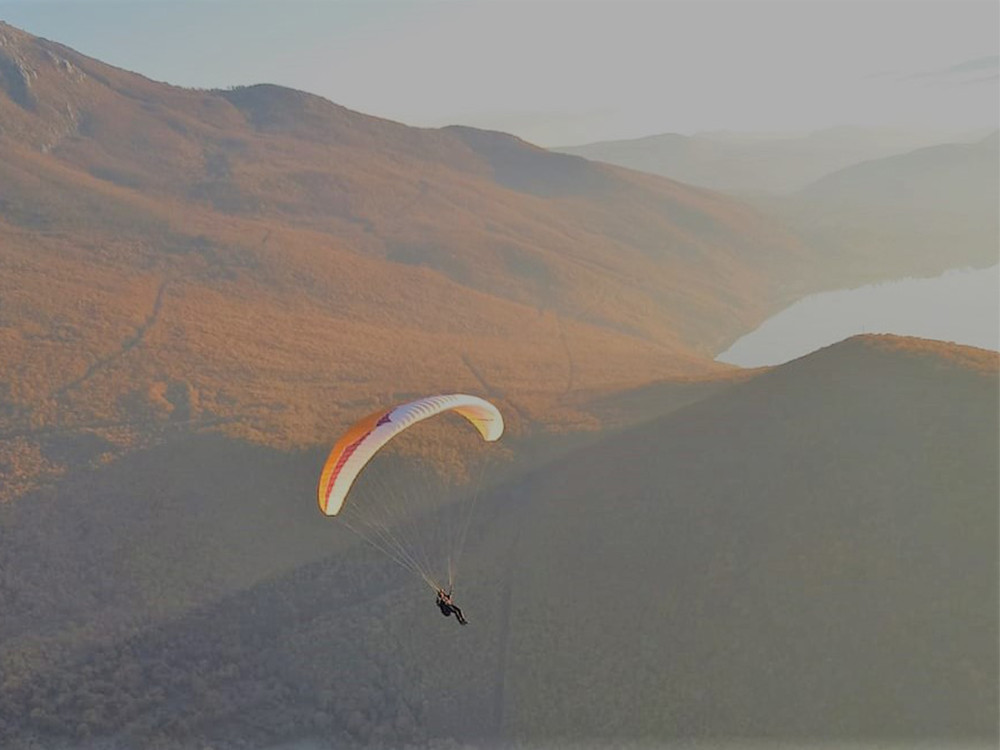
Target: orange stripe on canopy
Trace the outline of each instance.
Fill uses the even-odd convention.
[[[337,442],[332,449],[323,467],[318,486],[318,500],[321,511],[326,514],[330,493],[346,461],[354,451],[371,433],[380,420],[392,410],[382,409],[365,417],[350,428]]]

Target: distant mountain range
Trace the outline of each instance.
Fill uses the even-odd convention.
[[[908,276],[935,275],[949,269],[966,266],[984,267],[997,263],[1000,244],[1000,177],[998,171],[997,133],[966,133],[964,142],[941,142],[948,134],[910,134],[837,127],[800,137],[778,136],[741,137],[733,134],[670,135],[562,149],[571,153],[737,194],[797,232],[804,243],[816,251],[816,266],[810,269],[817,288],[833,288]]]
[[[752,195],[763,193],[785,194],[802,188],[832,172],[863,162],[955,140],[971,142],[986,136],[986,132],[974,132],[958,135],[948,132],[883,130],[846,126],[805,133],[746,134],[722,132],[702,133],[690,136],[669,133],[628,140],[600,142],[585,145],[561,147],[552,150],[660,175],[683,182],[729,193]]]
[[[7,747],[263,747],[313,739],[343,747],[370,745],[445,747],[449,738],[547,745],[560,740],[660,743],[681,740],[873,743],[996,743],[997,714],[998,354],[977,349],[884,335],[855,338],[719,390],[638,427],[580,449],[482,498],[458,596],[472,623],[466,629],[440,617],[424,584],[345,539],[295,497],[307,494],[309,458],[258,447],[255,456],[221,438],[135,454],[87,480],[85,492],[106,502],[77,502],[67,486],[5,518],[0,554],[4,569],[0,741]],[[173,619],[164,617],[165,603],[211,591],[210,601]],[[96,611],[120,612],[132,611],[132,628],[101,629]],[[161,481],[185,450],[193,461],[179,484]],[[239,575],[271,569],[256,585],[238,586]],[[216,471],[242,453],[241,471]]]
[[[758,203],[799,231],[800,236],[836,269],[850,269],[854,282],[882,280],[891,269],[907,267],[910,275],[931,275],[959,266],[987,267],[1000,261],[1000,161],[997,132],[978,141],[935,145],[894,156],[861,163],[830,174],[788,197]]]

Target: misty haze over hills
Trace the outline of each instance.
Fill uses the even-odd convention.
[[[664,134],[635,139],[558,147],[553,150],[656,174],[683,182],[735,194],[788,193],[801,189],[833,172],[862,162],[908,152],[923,147],[952,142],[973,142],[988,135],[989,131],[980,130],[967,132],[883,130],[844,126],[802,134],[702,133],[694,135]]]
[[[939,142],[940,134],[892,133],[841,128],[815,133],[804,138],[717,136],[658,136],[648,139],[568,149],[575,153],[741,194],[748,202],[784,221],[807,245],[817,251],[817,263],[824,267],[817,277],[827,286],[834,278],[843,287],[908,275],[931,276],[956,267],[984,268],[996,264],[1000,242],[1000,182],[997,132],[965,134],[965,142]],[[720,180],[709,176],[709,170],[718,168]]]
[[[0,23],[0,747],[14,750],[359,747],[547,746],[551,743],[997,744],[999,353],[900,336],[856,336],[779,367],[745,371],[712,358],[737,338],[809,291],[996,259],[996,137],[887,152],[880,135],[829,132],[796,144],[714,135],[682,147],[712,157],[690,165],[736,183],[765,173],[716,158],[723,148],[779,155],[788,195],[742,199],[660,176],[549,151],[507,134],[466,127],[415,128],[356,112],[311,94],[270,84],[198,91],[154,82]],[[387,479],[405,483],[424,470],[431,481],[407,522],[417,534],[434,529],[460,502],[477,503],[456,593],[471,625],[440,617],[430,589],[315,510],[316,479],[331,442],[356,420],[380,407],[447,390],[474,393],[497,403],[507,428],[481,493],[468,481],[475,448],[445,420],[424,422],[418,439],[387,453]]]
[[[850,268],[854,283],[884,278],[888,268],[907,266],[911,275],[932,275],[954,267],[985,268],[996,264],[1000,245],[1000,156],[997,131],[972,143],[942,144],[863,163],[834,172],[786,198],[767,203],[775,215],[783,218],[833,266]]]

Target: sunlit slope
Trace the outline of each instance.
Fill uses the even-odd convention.
[[[459,599],[472,623],[465,629],[437,614],[429,591],[374,559],[337,554],[185,618],[27,676],[4,692],[4,716],[19,716],[13,727],[44,739],[72,736],[86,711],[95,736],[113,734],[127,744],[168,738],[174,745],[241,740],[258,744],[311,736],[397,745],[427,736],[499,737],[544,743],[558,737],[663,741],[679,737],[776,739],[790,741],[996,741],[997,707],[997,354],[916,339],[857,337],[765,373],[640,428],[575,453],[484,500]]]
[[[38,449],[36,431],[95,432],[112,444],[105,458],[155,437],[165,425],[217,428],[273,445],[300,446],[326,441],[353,416],[399,397],[427,392],[470,391],[502,400],[514,430],[530,422],[593,428],[597,422],[569,406],[568,395],[637,387],[661,378],[699,376],[725,370],[709,356],[789,299],[806,252],[781,226],[730,198],[540,149],[508,136],[461,128],[418,129],[352,112],[318,97],[269,85],[218,91],[185,90],[145,79],[2,24],[0,31],[0,343],[0,410],[5,498],[67,468]]]

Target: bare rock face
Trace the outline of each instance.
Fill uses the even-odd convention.
[[[88,76],[70,60],[70,51],[56,44],[34,37],[0,21],[0,90],[16,107],[0,107],[0,132],[45,153],[57,146],[66,138],[78,132],[93,91],[86,86]]]
[[[32,80],[38,75],[27,63],[20,51],[21,43],[26,35],[6,25],[0,25],[0,85],[9,98],[21,107],[29,111],[35,111],[37,102],[32,91]]]

